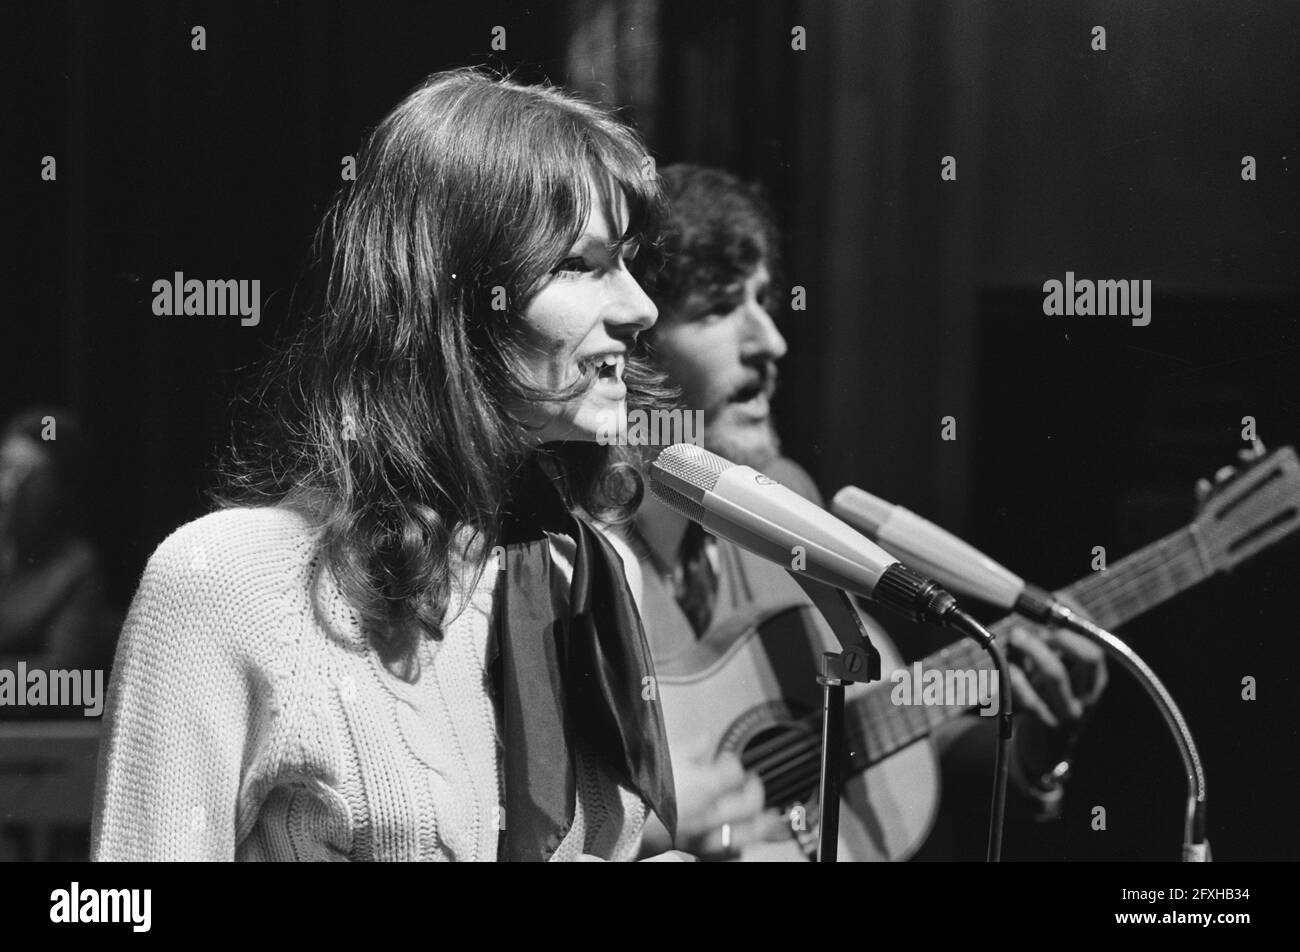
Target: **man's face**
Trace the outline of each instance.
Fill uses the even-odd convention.
[[[705,411],[705,447],[737,463],[760,468],[779,455],[779,441],[770,417],[770,402],[777,384],[777,364],[788,348],[768,311],[771,279],[766,264],[760,261],[746,278],[725,288],[694,290],[681,305],[665,315],[654,335],[653,349],[657,363],[682,391],[685,409]]]

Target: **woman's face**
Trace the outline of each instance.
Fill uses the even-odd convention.
[[[524,313],[526,368],[535,386],[557,392],[578,381],[588,369],[597,371],[586,390],[565,402],[544,403],[528,407],[522,414],[527,423],[538,429],[537,442],[568,440],[595,441],[599,432],[609,432],[626,421],[626,387],[622,379],[626,361],[637,334],[655,324],[657,309],[626,268],[625,259],[636,253],[634,248],[616,248],[615,243],[626,227],[626,207],[621,195],[610,219],[592,182],[591,214],[579,238],[531,301]]]

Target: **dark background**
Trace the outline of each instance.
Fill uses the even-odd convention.
[[[777,410],[787,448],[829,493],[854,482],[944,524],[1043,585],[1058,587],[1088,573],[1094,545],[1114,559],[1191,520],[1195,479],[1234,461],[1246,414],[1270,447],[1300,442],[1295,362],[1300,342],[1296,174],[1298,4],[1283,2],[679,2],[675,0],[575,0],[551,3],[334,3],[7,4],[3,15],[3,332],[0,338],[0,415],[52,401],[78,412],[95,438],[98,477],[92,529],[124,608],[150,551],[176,526],[204,512],[211,467],[225,441],[234,386],[261,359],[286,316],[288,295],[320,215],[361,135],[428,72],[469,63],[505,67],[524,80],[548,78],[615,105],[643,130],[661,165],[681,159],[723,166],[764,185],[786,232],[785,285],[805,287],[809,309],[783,318],[790,343]],[[1216,859],[1297,859],[1297,627],[1289,611],[1300,547],[1294,538],[1122,629],[1181,702],[1205,757]],[[1082,748],[1055,854],[1068,859],[1176,859],[1184,793],[1176,754],[1153,709],[1118,671]],[[262,280],[262,325],[246,329],[236,318],[154,317],[150,284],[172,275]],[[1043,316],[1041,283],[1072,270],[1080,277],[1152,280],[1152,324],[1133,328],[1125,318]],[[924,653],[933,641],[896,629],[908,655]],[[957,182],[940,181],[941,156],[957,157]],[[40,180],[41,156],[58,158],[57,182]],[[1108,830],[1089,829],[1091,806],[1107,807]],[[492,26],[507,27],[507,52],[490,51]],[[1241,156],[1256,156],[1258,181],[1241,181]],[[1239,699],[1244,675],[1258,678],[1258,701]],[[1107,28],[1107,52],[1090,50],[1092,26]],[[791,50],[790,28],[807,27],[807,51]],[[192,26],[207,28],[207,51],[191,51]],[[957,418],[957,440],[939,438],[943,416]]]

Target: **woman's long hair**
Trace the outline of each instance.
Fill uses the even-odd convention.
[[[529,301],[580,236],[592,209],[591,184],[627,202],[627,240],[650,233],[663,205],[656,176],[637,135],[602,110],[553,88],[524,86],[467,69],[432,76],[406,98],[373,130],[359,158],[356,180],[337,194],[317,233],[303,323],[261,384],[256,403],[263,422],[235,441],[217,500],[222,505],[287,505],[323,526],[322,555],[370,637],[391,656],[406,652],[422,633],[436,637],[465,568],[482,570],[485,554],[497,541],[507,489],[535,442],[509,409],[541,400],[564,400],[588,388],[591,373],[564,393],[539,392],[522,372],[520,325]],[[555,452],[569,504],[610,522],[629,518],[643,492],[639,478],[617,447],[571,442]],[[666,397],[661,378],[636,358],[627,364],[628,410],[657,405]]]

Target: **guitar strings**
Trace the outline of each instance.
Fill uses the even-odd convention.
[[[1152,551],[1144,555],[1132,555],[1116,564],[1109,573],[1097,573],[1076,584],[1071,591],[1095,597],[1104,592],[1109,600],[1117,601],[1118,593],[1130,588],[1147,585],[1146,576],[1158,573],[1169,564],[1195,554],[1195,543],[1188,532],[1183,531],[1158,543]],[[1127,581],[1121,581],[1120,577],[1132,573]]]
[[[747,750],[750,766],[757,770],[764,781],[767,799],[779,800],[776,790],[787,792],[790,785],[789,778],[778,787],[769,787],[769,777],[773,780],[797,766],[820,757],[820,737],[791,727],[778,736]],[[873,745],[879,750],[880,744],[872,745],[871,740],[879,741],[882,735],[873,728],[882,722],[872,719],[867,722],[869,726],[862,732],[849,728],[853,740],[868,748],[869,764],[878,761],[870,759]],[[919,714],[925,723],[919,726],[907,723],[907,732],[897,739],[903,741],[901,747],[934,729],[924,708]],[[805,771],[794,778],[795,786],[800,789],[817,784]],[[896,707],[891,713],[902,714],[902,720],[908,720],[909,716]],[[813,774],[819,773],[819,769],[814,767]],[[892,731],[889,737],[896,738]]]
[[[1156,606],[1189,586],[1178,579],[1168,567],[1177,559],[1183,562],[1182,573],[1199,581],[1207,577],[1199,565],[1199,557],[1189,550],[1160,565],[1144,569],[1128,581],[1121,584],[1110,583],[1096,586],[1093,592],[1084,593],[1080,600],[1092,602],[1090,613],[1098,615],[1107,611],[1113,614],[1115,620],[1102,619],[1115,626]],[[1168,574],[1170,584],[1168,590],[1157,583],[1162,574]]]
[[[1166,536],[1149,546],[1145,550],[1129,554],[1113,566],[1110,572],[1096,572],[1079,581],[1080,586],[1106,585],[1118,574],[1126,574],[1135,565],[1143,565],[1142,571],[1147,571],[1152,566],[1168,560],[1170,551],[1177,557],[1181,557],[1194,547],[1195,543],[1189,530],[1183,529]],[[1125,571],[1115,572],[1121,568]]]

